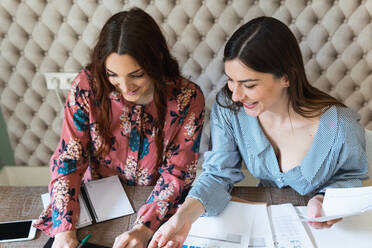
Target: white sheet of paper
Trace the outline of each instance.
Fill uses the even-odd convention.
[[[340,248],[348,248],[352,247],[363,248],[372,248],[372,211],[368,212],[362,213],[357,215],[351,216],[345,218],[328,229],[315,229],[309,226],[307,223],[303,222],[305,228],[316,247],[321,248],[335,247]],[[299,214],[306,213],[306,207],[295,207]]]
[[[335,188],[327,189],[326,192],[323,203],[323,209],[325,216],[334,215],[346,215],[350,213],[357,212],[363,212],[368,210],[372,210],[372,186],[367,187],[343,188]]]
[[[253,224],[251,231],[251,235],[249,243],[249,248],[274,248],[274,242],[272,229],[269,217],[267,205],[265,204],[249,204],[250,213],[254,215],[254,219]]]
[[[288,203],[286,204],[274,205],[268,206],[269,215],[271,222],[275,245],[278,248],[315,248],[303,225],[295,209],[292,204]]]
[[[311,221],[322,222],[334,219],[355,215],[367,211],[372,210],[372,186],[367,187],[343,188],[335,188],[327,189],[325,195],[323,203],[323,217],[307,217],[306,214],[301,216],[303,221]]]
[[[97,180],[91,181],[85,184],[85,188],[92,207],[94,209],[96,216],[96,221],[99,222],[135,213],[126,194],[118,176],[117,175]]]
[[[203,217],[198,218],[193,224],[189,233],[189,234],[184,243],[184,247],[213,247],[226,248],[230,247],[234,248],[243,247],[248,247],[249,237],[253,220],[252,214],[247,214],[244,203],[230,202],[222,213],[219,216]]]
[[[338,215],[325,216],[317,217],[309,217],[305,215],[301,215],[300,217],[303,222],[309,221],[318,222],[324,222],[330,220],[332,220],[349,216],[357,214],[361,212],[351,212],[353,213]],[[306,214],[306,213],[307,212],[303,213]]]

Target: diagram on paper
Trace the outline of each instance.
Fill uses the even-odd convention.
[[[243,239],[242,235],[236,234],[227,234],[223,237],[209,237],[194,235],[188,235],[188,236],[184,243],[182,248],[239,248],[244,246],[243,243]]]

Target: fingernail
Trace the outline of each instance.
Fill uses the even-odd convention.
[[[163,246],[163,239],[160,239],[158,242],[158,246],[157,247],[159,248]]]

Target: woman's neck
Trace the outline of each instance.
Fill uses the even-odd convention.
[[[290,105],[288,96],[285,94],[268,109],[262,113],[258,116],[259,120],[263,121],[267,121],[272,123],[276,125],[284,125],[291,122],[294,118],[296,118],[298,114],[294,111],[291,105]]]

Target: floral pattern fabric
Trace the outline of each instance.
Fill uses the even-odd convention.
[[[204,120],[204,98],[199,86],[183,78],[175,82],[167,82],[167,108],[164,127],[164,152],[158,152],[155,144],[157,112],[153,102],[146,105],[139,105],[128,102],[117,92],[112,92],[109,96],[112,109],[111,134],[112,150],[104,157],[98,157],[94,155],[102,143],[98,130],[96,121],[99,105],[95,99],[90,84],[91,79],[88,71],[82,70],[74,80],[65,105],[65,114],[60,141],[58,146],[50,161],[52,179],[49,186],[49,191],[51,198],[51,204],[41,215],[36,226],[52,237],[57,233],[75,229],[79,213],[78,197],[81,184],[88,181],[115,175],[119,175],[123,183],[130,185],[154,185],[154,189],[145,204],[139,209],[137,223],[141,223],[155,230],[175,212],[180,201],[184,198],[196,175],[196,167],[202,128]],[[160,153],[163,158],[163,162],[160,166],[155,164]]]

